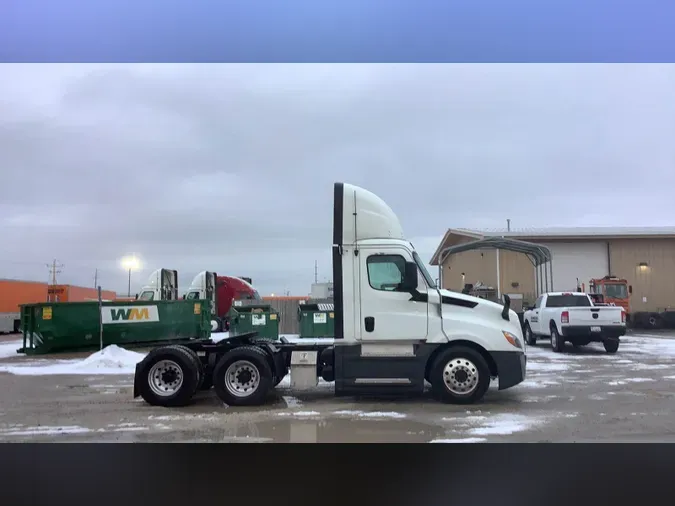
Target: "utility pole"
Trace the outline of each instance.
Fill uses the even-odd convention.
[[[314,283],[317,284],[318,282],[318,262],[319,261],[315,260],[315,271],[314,276],[315,280]]]
[[[95,270],[94,285],[95,290],[98,286],[98,269]]]
[[[56,286],[57,282],[57,278],[56,276],[62,272],[63,271],[59,270],[65,266],[62,264],[57,264],[57,260],[55,258],[52,263],[53,264],[47,264],[47,266],[50,270],[51,284]]]

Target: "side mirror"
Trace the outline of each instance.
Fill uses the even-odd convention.
[[[632,294],[633,292],[632,284],[631,286],[630,284],[628,288],[629,294]]]
[[[404,277],[401,283],[401,291],[408,292],[412,292],[417,290],[418,284],[418,271],[416,263],[412,262],[406,262],[405,267]]]
[[[139,296],[138,292],[136,295],[135,293],[135,300],[138,300]]]

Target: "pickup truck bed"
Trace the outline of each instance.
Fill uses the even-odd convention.
[[[571,293],[556,292],[544,294],[538,298],[533,307],[528,309],[524,315],[525,338],[529,345],[536,345],[536,340],[541,337],[551,338],[552,348],[557,352],[564,351],[565,342],[570,342],[575,346],[582,346],[594,342],[602,342],[607,352],[613,353],[618,350],[619,338],[626,334],[626,315],[621,307],[613,306],[595,306],[592,300],[587,294],[575,292]]]

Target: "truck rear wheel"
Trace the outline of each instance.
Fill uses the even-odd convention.
[[[470,404],[480,401],[484,396],[490,385],[491,376],[488,364],[480,353],[470,348],[459,346],[446,349],[436,358],[430,372],[429,377],[434,397],[441,402],[457,404]]]
[[[199,386],[201,374],[189,350],[179,346],[167,346],[152,350],[141,363],[138,372],[138,386],[141,397],[149,404],[154,406],[175,407],[188,405]]]
[[[536,337],[532,332],[529,323],[527,323],[526,321],[524,330],[525,336],[525,340],[527,344],[527,345],[532,346],[536,345],[537,338]]]
[[[551,328],[551,344],[553,351],[559,353],[564,351],[565,342],[563,338],[558,331],[556,325],[552,323]]]
[[[620,343],[619,339],[606,339],[602,342],[606,352],[612,354],[617,352],[619,347],[619,343]]]
[[[184,349],[192,358],[199,372],[199,381],[198,385],[197,390],[209,390],[212,386],[212,381],[209,375],[206,374],[204,366],[201,360],[195,351],[191,349],[184,345],[170,345],[171,347]]]
[[[267,394],[272,387],[273,381],[273,373],[268,363],[266,353],[256,346],[242,346],[227,353],[218,361],[213,373],[213,381],[215,390],[218,396],[225,404],[233,406],[241,406],[260,405],[264,403]]]

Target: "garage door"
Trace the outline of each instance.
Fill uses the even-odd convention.
[[[553,275],[553,291],[564,291],[576,289],[578,279],[588,289],[590,279],[603,277],[609,274],[608,269],[607,246],[605,242],[580,242],[576,243],[545,243],[552,253]]]

